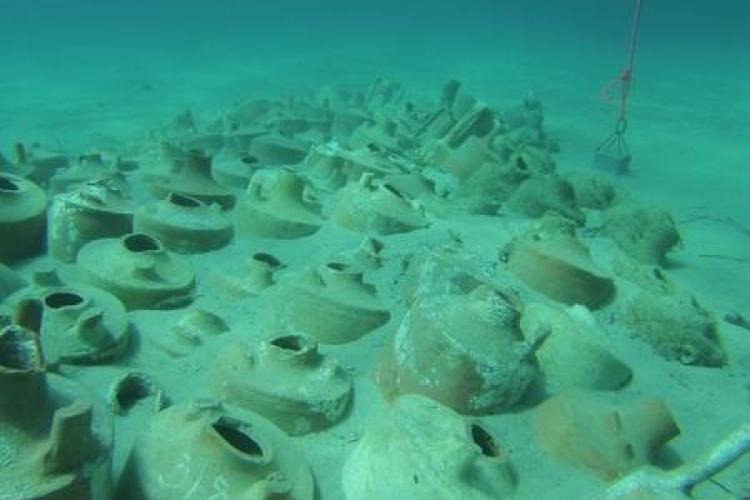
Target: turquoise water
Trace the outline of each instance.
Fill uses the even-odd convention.
[[[23,136],[35,130],[26,111],[44,103],[50,117],[59,109],[74,105],[82,113],[96,105],[101,109],[92,122],[106,121],[107,107],[125,107],[142,118],[157,106],[199,106],[238,94],[241,85],[259,78],[279,89],[324,83],[361,84],[380,74],[413,75],[411,87],[435,92],[446,78],[459,78],[488,99],[509,99],[529,88],[554,97],[548,106],[565,106],[565,117],[594,102],[600,86],[617,74],[624,63],[632,3],[587,1],[473,2],[443,5],[430,2],[326,2],[321,4],[285,1],[269,3],[217,1],[208,6],[200,2],[67,2],[47,0],[36,2],[3,2],[0,23],[3,51],[2,81],[6,97],[0,110],[4,134]],[[743,0],[710,1],[671,1],[645,2],[634,87],[637,102],[656,102],[661,109],[714,108],[716,121],[735,120],[747,128],[747,95],[750,7]],[[220,89],[195,100],[205,84]],[[143,88],[153,89],[152,93],[136,91]]]
[[[334,2],[316,3],[284,0],[270,3],[231,1],[218,1],[208,5],[202,2],[179,1],[120,1],[100,2],[40,0],[36,2],[4,2],[2,23],[4,56],[25,59],[52,55],[74,57],[78,54],[89,54],[105,61],[113,52],[128,53],[136,59],[147,59],[150,51],[178,52],[197,50],[212,44],[258,51],[285,51],[300,56],[346,42],[356,50],[375,51],[382,42],[398,40],[406,50],[433,48],[440,50],[456,47],[473,52],[484,47],[494,50],[509,50],[507,43],[515,43],[517,49],[537,50],[546,45],[551,52],[596,46],[613,47],[624,41],[632,8],[630,2],[618,1],[604,3],[593,0],[508,2],[469,1],[458,4],[438,4],[427,1]],[[738,55],[747,51],[748,4],[740,0],[722,0],[715,2],[700,0],[666,0],[647,2],[644,6],[642,40],[644,52],[680,49],[685,54],[691,51],[720,51],[726,55]]]
[[[14,142],[39,143],[76,159],[84,152],[103,150],[141,162],[144,177],[133,176],[138,202],[148,199],[148,176],[159,169],[157,139],[174,117],[189,108],[201,128],[246,99],[307,95],[333,87],[364,91],[378,76],[400,82],[413,100],[429,109],[449,79],[461,81],[464,90],[496,109],[511,109],[532,90],[545,107],[545,130],[561,147],[554,157],[558,174],[591,173],[593,148],[611,132],[618,112],[616,103],[600,100],[600,88],[617,76],[626,61],[634,0],[465,0],[461,3],[420,0],[342,1],[164,1],[0,0],[0,153],[11,159]],[[612,344],[634,370],[633,384],[622,391],[629,395],[653,394],[666,402],[683,432],[658,463],[666,469],[695,460],[738,425],[749,422],[750,331],[725,319],[735,314],[750,319],[750,0],[644,0],[629,104],[627,138],[633,156],[628,176],[602,175],[619,190],[648,207],[665,208],[675,220],[682,240],[659,269],[643,268],[651,276],[664,272],[679,290],[697,299],[716,320],[728,363],[721,368],[688,366],[661,358],[617,332],[621,304],[596,316]],[[527,228],[502,209],[498,217],[478,216],[437,217],[430,231],[386,238],[390,268],[366,274],[393,308],[389,325],[347,346],[325,346],[322,350],[340,360],[356,382],[352,416],[331,431],[295,439],[312,468],[321,500],[342,498],[342,465],[377,413],[387,407],[372,383],[375,364],[406,311],[398,293],[402,259],[458,236],[475,252],[478,264],[495,266],[501,245]],[[243,302],[206,292],[220,290],[215,274],[233,276],[253,252],[278,252],[294,271],[356,247],[361,238],[336,232],[329,223],[319,235],[296,245],[239,236],[225,251],[190,257],[199,285],[198,305],[224,317],[238,338],[260,314],[253,299]],[[205,373],[216,358],[212,347],[183,361],[162,357],[151,341],[180,320],[182,311],[134,311],[127,316],[140,330],[139,352],[109,365],[60,370],[103,400],[114,377],[135,368],[158,376],[176,404],[205,391]],[[531,419],[536,404],[530,402],[516,411],[481,418],[500,440],[518,474],[517,498],[580,498],[605,486],[606,482],[548,457],[532,444]],[[695,492],[698,499],[750,498],[750,461],[746,457]],[[603,215],[595,210],[581,236],[602,260],[609,256],[597,234]],[[129,444],[148,421],[117,417],[115,433]],[[48,258],[40,255],[11,267],[27,280]],[[115,476],[120,477],[129,448],[115,448]]]

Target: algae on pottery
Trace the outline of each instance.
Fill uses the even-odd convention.
[[[606,212],[606,217],[603,228],[603,234],[615,241],[619,247],[629,255],[640,262],[646,264],[665,265],[667,253],[680,243],[681,239],[672,216],[666,210],[633,206],[627,203],[622,203],[613,207]]]
[[[172,303],[178,304],[189,296],[194,286],[194,273],[187,264],[165,250],[158,239],[143,233],[131,233],[119,238],[98,239],[87,244],[79,251],[77,261],[81,280],[108,291],[118,297],[128,309],[148,309],[169,308]]]
[[[134,231],[155,235],[166,249],[178,253],[199,253],[222,248],[230,242],[233,236],[233,227],[231,221],[222,212],[218,205],[209,206],[197,199],[189,196],[170,192],[165,199],[145,204],[136,213],[134,219]]]
[[[285,499],[310,500],[314,498],[314,479],[298,447],[281,430],[257,414],[209,400],[198,400],[169,407],[157,413],[140,437],[138,443],[133,449],[126,472],[127,481],[121,481],[120,498],[179,500],[187,498]]]
[[[353,395],[353,384],[337,362],[319,352],[317,342],[310,336],[289,334],[269,338],[253,348],[231,344],[221,351],[212,367],[213,385],[222,399],[262,415],[291,435],[300,435],[320,431],[333,425],[344,417],[349,408]]]
[[[503,447],[481,422],[465,418],[437,402],[419,395],[405,395],[398,398],[392,407],[375,418],[346,460],[342,473],[343,489],[348,500],[390,500],[396,498],[419,500],[449,500],[460,499],[483,500],[513,498],[517,478]]]
[[[45,194],[37,185],[30,181],[7,173],[0,173],[0,263],[12,263],[39,254],[43,249],[47,202]]]
[[[717,322],[712,316],[694,297],[683,294],[666,295],[643,291],[628,301],[623,312],[623,322],[632,335],[646,342],[658,353],[666,359],[677,361],[683,364],[713,367],[724,366],[727,361],[727,356],[722,347]]]

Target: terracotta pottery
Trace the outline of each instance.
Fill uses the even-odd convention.
[[[515,475],[503,447],[487,428],[478,421],[464,418],[439,403],[419,395],[406,395],[399,398],[389,410],[373,420],[346,460],[342,473],[344,494],[348,500],[388,500],[396,498],[420,500],[450,500],[459,499],[486,500],[512,497],[515,489]]]
[[[93,398],[70,380],[45,372],[45,364],[37,334],[20,326],[12,325],[0,329],[0,441],[0,497],[72,500],[109,498],[111,494],[111,421],[102,408],[92,405]]]
[[[387,323],[390,318],[390,312],[383,305],[378,297],[374,286],[364,281],[362,272],[339,262],[333,262],[319,268],[308,268],[300,272],[287,274],[266,292],[268,304],[260,318],[261,329],[272,334],[280,332],[295,332],[307,334],[323,344],[344,344],[355,340]]]
[[[212,401],[196,401],[172,406],[154,415],[133,450],[119,496],[126,498],[181,500],[188,498],[227,498],[312,500],[314,493],[313,478],[300,450],[282,431],[259,415]]]
[[[90,241],[103,238],[119,237],[133,231],[133,214],[134,208],[131,202],[111,180],[103,179],[98,181],[88,182],[69,192],[57,195],[53,198],[49,212],[49,219],[47,231],[48,248],[50,255],[63,262],[74,262],[80,248]]]
[[[615,285],[612,279],[606,276],[591,260],[588,249],[575,237],[565,234],[541,234],[532,232],[516,238],[509,243],[504,252],[508,268],[513,275],[528,286],[552,299],[569,305],[580,304],[592,309],[601,308],[611,301],[615,292]]]
[[[340,192],[338,201],[333,213],[333,218],[341,225],[349,229],[367,234],[384,235],[402,233],[426,227],[428,223],[424,213],[424,208],[417,202],[409,198],[387,183],[383,182],[376,183],[370,174],[364,174],[357,183],[352,183]]]
[[[152,189],[158,198],[163,198],[170,193],[174,193],[191,197],[199,200],[204,203],[209,204],[215,203],[225,210],[231,209],[235,205],[236,197],[231,191],[217,184],[211,176],[211,158],[201,150],[192,149],[187,151],[185,155],[184,164],[176,176],[161,179],[152,185]]]
[[[176,256],[170,255],[156,238],[143,233],[131,233],[120,238],[95,240],[84,246],[79,252],[77,260],[81,280],[110,292],[118,297],[128,309],[168,308],[174,300],[189,297],[194,284],[194,272]]]
[[[164,200],[154,202],[143,205],[136,213],[134,219],[134,230],[156,236],[166,249],[174,252],[188,254],[205,252],[221,248],[229,244],[233,236],[233,224],[217,205],[208,206],[196,198],[171,192]]]
[[[251,350],[242,345],[230,345],[221,352],[212,368],[213,384],[222,399],[263,415],[290,435],[299,435],[320,431],[338,422],[346,415],[353,395],[353,384],[338,363],[319,352],[317,342],[307,335],[282,335],[267,339]]]
[[[560,459],[582,468],[609,482],[653,461],[656,452],[670,440],[679,434],[679,430],[669,411],[659,398],[641,397],[624,402],[608,393],[575,389],[561,394],[547,401],[537,408],[534,421],[536,435],[539,442],[545,449]]]
[[[544,377],[546,391],[554,394],[569,388],[578,387],[603,390],[614,390],[622,388],[632,379],[632,370],[606,348],[605,342],[607,338],[597,326],[595,318],[584,308],[575,306],[562,311],[539,304],[531,304],[524,309],[520,325],[525,338],[532,343],[542,342],[535,355]]]
[[[310,199],[310,189],[301,177],[289,170],[285,170],[259,171],[254,175],[237,211],[237,222],[238,228],[254,236],[277,239],[293,239],[308,236],[318,231],[323,222],[319,203],[315,200]]]
[[[391,344],[387,346],[376,379],[386,396],[414,393],[430,397],[463,414],[486,414],[510,410],[521,398],[537,374],[532,361],[533,348],[523,342],[518,326],[519,315],[507,298],[487,285],[480,285],[469,294],[431,295],[420,299],[413,304],[401,323]]]
[[[16,318],[18,323],[38,328],[45,357],[50,365],[65,364],[91,364],[110,361],[123,354],[127,347],[130,331],[130,324],[124,307],[118,299],[105,291],[92,287],[79,285],[75,286],[55,287],[22,291],[16,306]]]

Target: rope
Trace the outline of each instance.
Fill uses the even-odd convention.
[[[620,135],[624,134],[627,123],[627,107],[634,66],[640,24],[642,0],[636,0],[633,19],[628,46],[628,54],[625,67],[621,70],[617,77],[606,83],[601,90],[601,96],[603,100],[611,101],[611,90],[618,84],[620,88],[620,99],[618,117],[615,128],[615,134]]]

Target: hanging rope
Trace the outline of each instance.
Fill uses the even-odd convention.
[[[629,162],[629,154],[627,146],[624,140],[624,135],[627,125],[627,109],[637,47],[637,43],[640,26],[642,0],[636,0],[628,47],[628,54],[626,64],[617,77],[606,83],[601,89],[600,96],[603,100],[612,101],[611,93],[615,86],[619,86],[620,92],[619,110],[613,133],[604,140],[597,148],[597,162],[602,159],[600,155],[614,155],[619,158],[621,162]],[[627,164],[624,168],[620,166],[616,170],[627,170]]]

